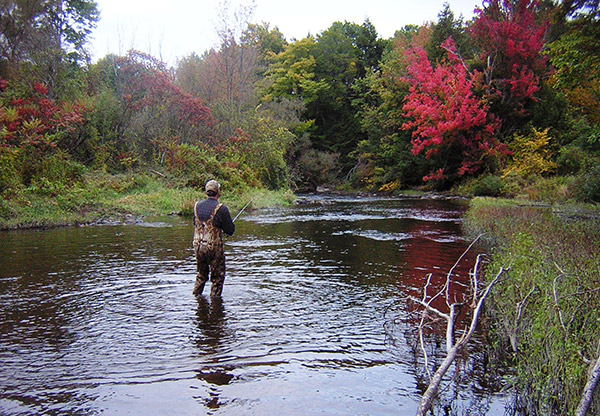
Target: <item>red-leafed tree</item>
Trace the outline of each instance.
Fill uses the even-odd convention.
[[[210,110],[203,101],[184,92],[175,85],[173,77],[162,62],[148,55],[131,50],[127,56],[115,59],[113,70],[116,75],[110,87],[118,103],[119,114],[110,122],[115,126],[105,130],[118,130],[116,137],[117,150],[123,154],[133,152],[147,160],[155,156],[159,147],[175,138],[178,143],[199,144],[213,144],[215,121]]]
[[[403,106],[404,115],[410,119],[401,127],[406,130],[412,130],[412,151],[415,156],[423,152],[427,158],[437,157],[439,169],[422,179],[427,180],[442,180],[464,175],[474,174],[483,168],[488,159],[506,152],[506,147],[497,141],[496,134],[500,124],[496,117],[489,112],[488,105],[472,93],[474,86],[482,75],[476,71],[470,73],[455,51],[454,43],[450,37],[442,46],[448,53],[448,59],[434,69],[427,57],[425,50],[421,48],[408,50],[408,75],[407,80],[410,84],[410,89]]]
[[[125,57],[116,61],[120,71],[121,89],[123,93],[122,97],[126,102],[128,107],[138,114],[143,111],[152,113],[152,129],[160,130],[158,136],[184,133],[192,143],[206,138],[215,122],[209,109],[203,101],[183,92],[175,85],[173,77],[166,69],[163,63],[143,53],[132,51]]]
[[[491,109],[503,122],[502,128],[504,132],[511,133],[528,115],[527,107],[536,100],[535,94],[540,88],[540,77],[546,69],[547,56],[541,54],[549,22],[539,4],[539,0],[484,0],[482,9],[476,9],[477,16],[470,28],[471,37],[479,51],[479,58],[484,68],[484,84]]]
[[[3,94],[7,84],[5,80],[0,80],[0,148],[24,149],[35,154],[38,158],[52,151],[68,139],[70,135],[75,134],[81,127],[84,121],[84,108],[76,104],[60,103],[48,98],[48,89],[45,84],[35,83],[31,92],[23,97],[15,98],[5,101]]]

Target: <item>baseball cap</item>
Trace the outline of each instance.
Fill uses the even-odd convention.
[[[215,180],[210,180],[206,183],[205,187],[205,191],[207,192],[212,191],[216,193],[218,192],[220,188],[220,184]]]

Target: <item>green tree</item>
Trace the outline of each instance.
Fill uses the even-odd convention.
[[[71,65],[77,66],[86,61],[88,56],[85,47],[92,30],[99,19],[99,14],[96,2],[91,0],[5,0],[0,3],[0,76],[8,78],[30,74],[38,81],[43,81],[49,88],[50,96],[60,96],[64,87],[73,76]],[[25,63],[30,66],[23,69]]]
[[[588,16],[572,19],[566,23],[566,32],[558,39],[548,45],[548,53],[550,57],[550,61],[556,70],[553,75],[551,81],[555,89],[562,92],[567,97],[576,118],[582,117],[587,124],[600,125],[600,20]]]
[[[462,16],[456,19],[448,3],[444,3],[443,9],[438,15],[438,21],[434,24],[429,42],[425,48],[429,60],[434,63],[441,61],[446,58],[447,52],[440,46],[451,36],[456,45],[457,51],[461,56],[466,56],[469,40],[465,32],[465,27],[463,21]]]
[[[283,99],[298,100],[305,105],[311,104],[329,87],[325,81],[315,79],[316,60],[313,55],[315,47],[315,40],[311,36],[289,44],[284,51],[270,58],[271,64],[265,74],[263,96],[263,101],[278,101]]]
[[[370,72],[377,69],[385,44],[378,37],[373,25],[367,20],[362,26],[354,23],[336,22],[317,36],[314,54],[316,65],[315,73],[318,80],[326,83],[328,87],[319,94],[318,99],[308,105],[306,113],[308,118],[314,119],[316,128],[311,137],[315,149],[340,153],[342,171],[348,172],[357,162],[351,156],[359,141],[364,138],[360,128],[360,122],[356,117],[356,110],[353,106],[354,96],[353,84]]]
[[[405,121],[402,108],[404,98],[408,93],[408,85],[404,79],[407,74],[406,50],[413,45],[423,47],[428,44],[431,36],[431,27],[409,25],[397,31],[392,42],[387,47],[380,62],[378,71],[370,73],[362,80],[356,82],[353,89],[361,89],[356,92],[353,105],[357,110],[357,117],[360,121],[364,139],[360,141],[355,152],[357,162],[352,171],[351,177],[357,186],[365,186],[371,189],[392,190],[400,186],[421,184],[421,179],[430,169],[431,162],[420,156],[415,156],[411,153],[410,134],[400,129]]]

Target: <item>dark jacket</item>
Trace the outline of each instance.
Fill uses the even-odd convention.
[[[235,229],[235,225],[232,220],[230,213],[226,205],[222,205],[220,209],[217,212],[214,219],[214,225],[222,229],[224,233],[230,236],[234,234]],[[215,208],[219,203],[215,198],[208,198],[196,205],[196,214],[201,221],[205,221],[209,219]],[[194,221],[195,223],[195,216]]]

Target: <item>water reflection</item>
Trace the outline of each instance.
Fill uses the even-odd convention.
[[[220,341],[224,333],[225,319],[225,312],[222,298],[219,297],[213,298],[209,301],[205,296],[197,296],[198,306],[196,315],[198,327],[200,330],[200,334],[197,339],[199,349],[206,350],[207,353],[214,352]]]
[[[197,338],[197,344],[200,351],[209,357],[217,351],[225,332],[226,317],[222,298],[218,297],[213,297],[209,300],[204,296],[198,296],[197,320],[197,324],[200,331]],[[219,386],[223,386],[229,384],[235,375],[228,373],[225,368],[204,367],[197,372],[197,379],[208,384],[208,397],[199,398],[208,409],[218,409],[221,405],[220,398],[222,391]]]
[[[1,233],[0,247],[0,413],[8,415],[49,414],[169,414],[174,407],[180,415],[212,414],[375,415],[414,413],[423,381],[414,353],[408,304],[401,301],[408,295],[419,295],[425,275],[432,273],[434,286],[442,284],[446,272],[469,244],[461,238],[460,224],[463,207],[457,200],[351,198],[315,196],[292,208],[265,210],[243,215],[236,223],[236,237],[226,239],[228,268],[222,301],[192,296],[195,264],[191,247],[192,225],[188,219],[168,218],[140,225],[93,227]],[[460,364],[471,379],[456,379],[456,389],[445,397],[455,408],[490,397],[486,390],[485,369],[475,348]],[[443,333],[433,327],[429,335],[435,349],[443,349]],[[456,271],[458,281],[468,280],[470,254]],[[397,320],[398,325],[385,332],[385,319]],[[491,408],[478,414],[500,415]]]

